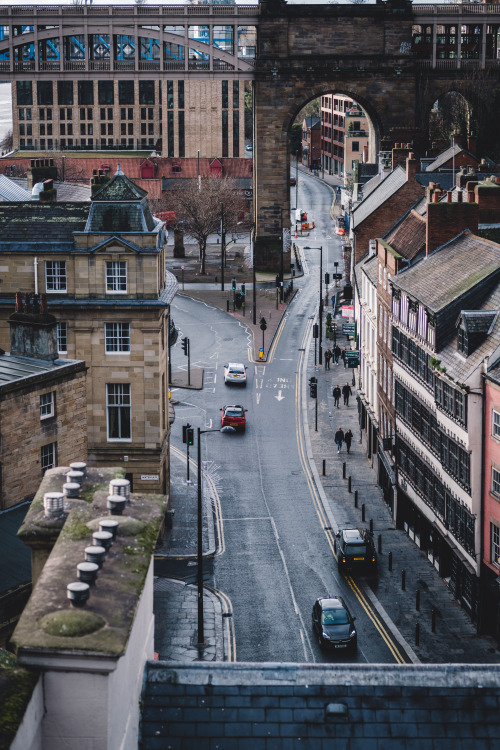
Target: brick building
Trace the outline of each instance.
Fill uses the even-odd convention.
[[[163,223],[153,218],[144,192],[119,171],[93,194],[91,203],[0,203],[0,224],[2,235],[1,257],[4,268],[0,312],[0,344],[5,348],[8,335],[7,319],[15,291],[31,292],[38,287],[49,297],[51,309],[57,320],[57,344],[59,356],[85,360],[88,369],[89,396],[87,406],[88,464],[122,466],[134,485],[145,491],[167,492],[169,447],[168,395],[169,306],[177,287],[176,279],[165,270]]]
[[[156,150],[169,157],[196,157],[199,152],[203,156],[239,157],[244,155],[244,105],[246,82],[235,80],[171,80],[167,78],[160,80],[32,80],[16,81],[12,83],[13,119],[13,149],[46,151],[59,150]]]
[[[318,169],[320,165],[321,139],[321,122],[319,117],[307,117],[303,119],[302,130],[302,164],[311,169]]]
[[[483,532],[482,583],[482,595],[481,624],[482,630],[495,636],[496,640],[500,642],[500,367],[497,363],[487,371],[484,378],[484,474],[483,497]]]

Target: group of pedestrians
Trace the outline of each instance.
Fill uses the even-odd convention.
[[[325,352],[324,356],[325,364],[325,369],[330,369],[330,364],[333,359],[337,366],[340,358],[344,364],[344,369],[346,366],[346,358],[347,348],[346,346],[342,349],[336,344],[332,351],[328,346]]]
[[[350,451],[353,436],[351,430],[349,429],[344,433],[340,426],[335,433],[335,440],[339,454],[341,450],[343,442],[345,442],[348,455]]]
[[[349,399],[352,394],[352,390],[347,382],[341,389],[339,385],[336,385],[333,389],[332,393],[334,400],[334,406],[339,408],[339,401],[342,394],[344,405],[349,406]]]

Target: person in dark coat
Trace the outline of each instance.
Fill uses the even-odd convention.
[[[339,357],[341,354],[340,346],[336,345],[333,351],[335,362],[338,366]]]
[[[342,389],[342,393],[344,400],[344,405],[349,405],[349,398],[351,394],[352,396],[352,392],[351,388],[347,382],[346,383]]]
[[[330,369],[330,362],[332,358],[332,353],[330,349],[331,348],[327,348],[325,352],[324,359],[325,357],[325,369]]]
[[[345,433],[344,436],[344,441],[346,445],[348,455],[350,453],[350,449],[353,437],[352,432],[349,428]]]
[[[347,364],[346,363],[346,359],[347,349],[345,345],[341,353],[341,358],[344,364],[344,368],[346,368]]]
[[[339,402],[341,394],[342,393],[340,388],[338,385],[333,388],[332,394],[334,398],[334,406],[339,407]]]
[[[335,441],[337,445],[338,451],[339,454],[341,451],[342,444],[344,440],[344,434],[342,429],[338,428],[335,434]]]

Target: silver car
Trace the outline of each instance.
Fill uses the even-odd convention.
[[[232,385],[239,385],[246,386],[246,382],[247,378],[246,373],[246,368],[243,364],[239,363],[229,363],[224,366],[224,380],[225,384]]]

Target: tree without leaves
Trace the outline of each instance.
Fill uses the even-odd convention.
[[[241,189],[234,179],[226,178],[209,178],[203,177],[200,181],[200,190],[197,179],[187,180],[178,180],[178,184],[168,192],[167,197],[168,208],[176,213],[178,227],[198,242],[200,263],[200,275],[205,275],[206,249],[208,236],[220,230],[222,211],[224,216],[224,232],[236,231],[238,222],[246,207],[246,203],[241,194]]]
[[[13,147],[13,134],[12,130],[9,130],[5,135],[1,141],[0,144],[0,148],[3,150],[7,151],[11,151]]]

